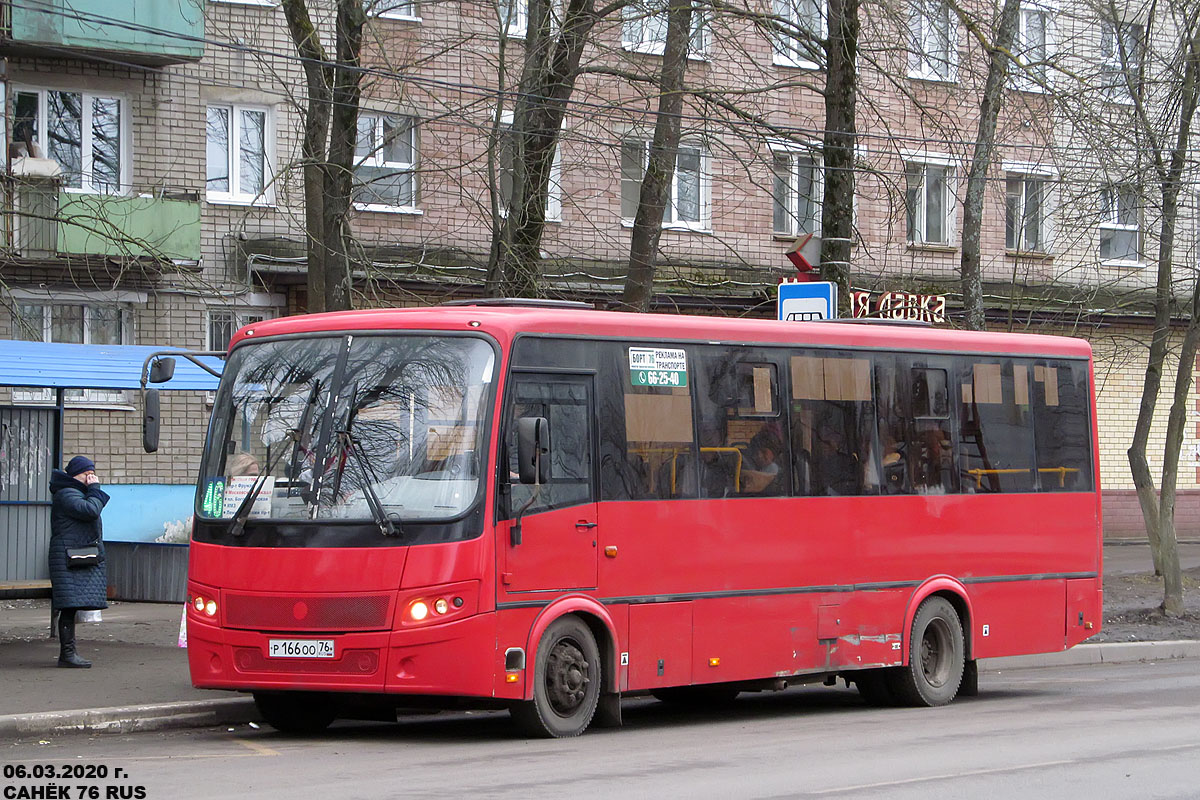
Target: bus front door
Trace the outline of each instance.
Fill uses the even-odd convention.
[[[592,375],[554,374],[515,371],[506,422],[506,438],[508,478],[508,525],[498,526],[504,555],[500,590],[510,593],[595,588],[597,580],[597,517],[595,467],[596,436],[593,379]],[[519,483],[516,470],[516,420],[525,416],[545,417],[550,423],[550,459],[549,482],[539,487]],[[511,527],[522,507],[520,543],[512,536]]]

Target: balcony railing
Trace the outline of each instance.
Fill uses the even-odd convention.
[[[199,61],[204,55],[204,25],[203,0],[0,0],[0,55],[44,55],[61,58],[66,50],[81,58],[111,59],[115,57],[137,64],[156,66]]]
[[[103,195],[64,191],[57,176],[9,176],[6,200],[9,224],[5,226],[10,254],[21,258],[42,260],[71,256],[102,256],[150,259],[183,263],[200,261],[200,204],[198,192],[151,195]]]

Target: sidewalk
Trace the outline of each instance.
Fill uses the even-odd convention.
[[[202,726],[258,720],[250,695],[194,689],[190,684],[186,650],[177,647],[182,605],[112,602],[101,623],[77,625],[77,638],[81,655],[95,664],[90,670],[55,669],[59,643],[49,638],[49,599],[0,601],[0,739],[46,735],[59,730],[124,731]],[[1048,666],[1131,662],[1177,658],[1200,658],[1200,641],[1088,643],[1064,652],[981,661],[981,671]],[[1106,546],[1106,570],[1111,574],[1124,571],[1145,571],[1149,556],[1144,545]],[[1186,558],[1200,560],[1200,545],[1188,546]]]

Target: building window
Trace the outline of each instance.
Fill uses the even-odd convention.
[[[906,195],[907,241],[911,244],[925,244],[946,245],[950,244],[951,216],[952,206],[950,190],[950,182],[954,171],[947,165],[920,163],[909,163],[905,165],[906,177]]]
[[[1019,19],[1019,25],[1015,53],[1021,68],[1015,71],[1014,82],[1017,88],[1027,91],[1043,91],[1047,88],[1048,74],[1050,14],[1044,9],[1035,7],[1021,8]]]
[[[822,0],[773,0],[773,9],[781,29],[774,35],[774,64],[816,69],[822,60],[821,40],[825,35],[826,25]]]
[[[497,180],[501,213],[506,215],[512,201],[514,170],[517,144],[512,130],[513,120],[513,112],[503,112],[497,151]],[[546,221],[561,222],[562,202],[561,169],[561,149],[556,147],[550,171],[544,214]]]
[[[99,345],[120,345],[129,343],[129,313],[123,306],[92,304],[49,304],[17,303],[13,333],[18,340]],[[127,400],[126,393],[120,390],[68,389],[65,393],[65,400],[99,403],[124,404]],[[47,389],[13,391],[14,403],[40,403],[53,401],[53,390]]]
[[[524,38],[527,32],[528,22],[528,5],[527,0],[497,0],[497,10],[501,26],[507,36],[515,38]]]
[[[14,92],[13,139],[21,154],[53,159],[61,166],[64,187],[93,192],[118,192],[129,185],[128,149],[125,145],[127,105],[121,97],[66,91],[31,89],[19,89]]]
[[[709,225],[708,190],[708,158],[702,149],[694,143],[684,142],[679,146],[673,180],[664,210],[663,226],[696,229],[707,229]],[[642,181],[648,161],[650,142],[642,140],[626,140],[621,147],[621,211],[624,222],[632,222],[638,209]]]
[[[208,315],[208,334],[207,338],[208,350],[215,351],[226,351],[234,334],[241,327],[263,321],[270,318],[270,314],[262,310],[244,311],[224,310],[209,310]]]
[[[1101,86],[1109,99],[1118,102],[1131,102],[1131,90],[1140,90],[1140,74],[1145,52],[1145,28],[1140,24],[1106,21],[1101,24]]]
[[[1011,251],[1041,253],[1048,252],[1047,241],[1047,229],[1048,195],[1046,178],[1035,176],[1009,174],[1006,179],[1006,248]]]
[[[408,20],[419,20],[419,14],[416,0],[364,0],[364,12],[369,16],[384,18]]]
[[[231,105],[215,105],[207,108],[207,168],[206,195],[210,201],[243,203],[272,202],[270,153],[269,148],[272,132],[269,109]]]
[[[821,184],[820,161],[816,156],[801,153],[775,152],[773,156],[773,168],[774,232],[779,234],[798,235],[820,232]]]
[[[1129,184],[1113,184],[1101,190],[1100,217],[1100,259],[1105,262],[1126,263],[1140,263],[1139,197],[1136,188]]]
[[[417,126],[415,117],[371,114],[361,114],[358,119],[358,132],[356,148],[355,184],[353,194],[356,207],[368,210],[414,209],[417,201],[416,159],[417,149],[416,134]]]
[[[909,76],[917,79],[949,81],[954,79],[954,70],[956,59],[955,36],[956,31],[949,3],[944,0],[911,0],[909,13],[910,39]]]
[[[622,45],[626,50],[651,54],[662,54],[665,48],[667,29],[667,13],[665,0],[635,0],[623,8]],[[691,33],[688,56],[698,56],[707,53],[708,35],[704,17],[698,5],[694,3],[691,21]]]

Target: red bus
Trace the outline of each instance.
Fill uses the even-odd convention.
[[[195,686],[252,692],[266,720],[283,731],[318,731],[337,717],[375,718],[418,705],[504,707],[533,735],[572,736],[595,724],[619,724],[621,695],[650,693],[665,701],[704,703],[801,682],[852,682],[869,702],[935,706],[976,690],[978,658],[1063,650],[1098,632],[1101,620],[1101,526],[1090,346],[1073,338],[953,331],[911,326],[786,322],[604,312],[533,300],[312,315],[256,323],[235,335],[216,397],[201,467],[189,568],[188,656]]]

